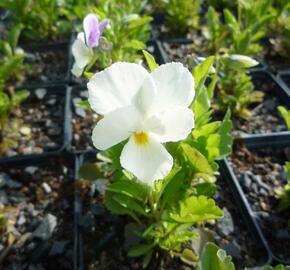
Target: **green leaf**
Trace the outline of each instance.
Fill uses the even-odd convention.
[[[21,90],[17,90],[13,95],[11,99],[11,102],[13,106],[18,106],[25,100],[29,97],[30,93],[28,90],[24,90],[25,89]]]
[[[265,266],[258,269],[259,270],[290,270],[290,266],[284,266],[280,264],[274,267],[270,266]]]
[[[22,30],[23,30],[24,26],[23,24],[18,24],[14,26],[10,31],[8,37],[9,43],[12,49],[15,50],[16,46],[17,48],[18,40],[20,35]]]
[[[232,149],[233,139],[231,133],[232,127],[233,127],[231,119],[230,120],[231,116],[230,110],[228,110],[224,118],[218,131],[219,136],[220,135],[219,154],[216,158],[217,159],[221,159],[231,153]]]
[[[23,61],[24,57],[23,55],[15,55],[17,56],[12,56],[9,60],[0,66],[0,80],[2,80],[6,81],[11,74],[16,70],[17,70]]]
[[[114,182],[107,187],[107,191],[108,190],[112,192],[119,193],[127,196],[140,201],[143,202],[146,200],[147,194],[147,187],[146,187],[140,183],[136,182],[132,180],[119,180]]]
[[[89,102],[87,101],[89,100],[83,100],[85,101],[81,101],[76,105],[79,107],[87,110],[91,110],[91,107]]]
[[[289,184],[290,182],[290,162],[286,162],[284,166],[284,169],[286,173],[286,177],[287,177]]]
[[[278,106],[278,109],[282,116],[284,120],[289,131],[290,131],[290,110],[288,110],[284,107],[282,106]]]
[[[129,249],[128,254],[128,256],[133,257],[137,257],[145,254],[149,252],[153,249],[154,245],[155,244],[139,244]]]
[[[100,170],[100,166],[99,168],[98,164],[92,163],[83,163],[80,168],[78,173],[79,177],[89,181],[95,181],[96,179],[104,177],[103,173]]]
[[[144,215],[146,216],[147,214],[144,208],[132,198],[122,194],[117,194],[119,195],[113,195],[113,199],[117,202],[122,206],[127,209],[134,211],[142,215]]]
[[[239,35],[235,43],[236,49],[236,53],[243,54],[247,54],[247,52],[249,45],[251,41],[251,31],[248,29]]]
[[[142,42],[138,40],[134,39],[129,41],[128,41],[124,44],[124,48],[126,48],[138,50],[142,50],[146,48],[146,45]]]
[[[239,29],[239,25],[236,19],[232,13],[227,9],[224,9],[224,15],[225,21],[228,27],[230,27],[231,31],[238,31]]]
[[[153,56],[148,52],[144,50],[142,51],[145,58],[147,62],[149,68],[152,73],[156,68],[158,68],[159,65],[156,62]]]
[[[225,251],[221,249],[220,249],[213,243],[207,243],[203,250],[196,268],[196,270],[235,270],[235,267],[231,260],[231,257],[227,255]]]
[[[141,224],[140,220],[139,219],[134,212],[127,208],[123,206],[119,203],[113,198],[114,193],[110,192],[111,191],[106,191],[105,196],[105,204],[108,209],[114,214],[121,215],[126,215],[126,214],[130,216],[139,224]]]
[[[10,107],[10,101],[9,97],[6,93],[2,92],[0,92],[0,116],[8,111]]]
[[[205,173],[211,175],[215,174],[214,173],[214,172],[208,161],[199,151],[187,144],[183,143],[182,145],[181,143],[181,148],[183,151],[188,161],[193,169],[195,173],[200,173],[198,172]]]
[[[210,56],[199,65],[195,67],[194,68],[192,74],[194,78],[196,88],[197,94],[204,84],[205,81],[213,64],[215,58],[214,56]]]
[[[170,218],[176,222],[183,223],[197,223],[212,219],[217,219],[223,217],[223,213],[221,209],[215,205],[215,200],[211,199],[204,196],[191,196],[180,202],[180,205],[178,210],[169,214]]]

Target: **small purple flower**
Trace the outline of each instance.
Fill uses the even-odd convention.
[[[99,23],[97,18],[96,15],[92,14],[88,14],[85,18],[83,22],[83,26],[85,34],[86,39],[86,43],[88,47],[93,48],[98,46],[99,44],[99,39],[103,33],[105,28],[108,26],[109,22],[108,18],[104,20]]]

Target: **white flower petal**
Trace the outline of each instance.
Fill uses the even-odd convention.
[[[130,105],[132,104],[132,100],[142,85],[145,79],[147,79],[150,75],[143,66],[132,63],[118,62],[112,65],[104,70],[96,74],[92,77],[87,85],[89,92],[89,101],[92,108],[98,113],[104,115],[119,108]]]
[[[195,92],[194,89],[194,80],[192,75],[187,68],[186,68],[180,63],[170,63],[159,66],[153,73],[152,71],[152,76],[156,85],[157,92],[156,97],[154,104],[154,111],[161,111],[169,107],[174,106],[184,106],[188,107],[191,103],[194,97]]]
[[[149,127],[150,131],[156,135],[156,139],[161,143],[170,142],[174,142],[182,140],[186,138],[194,127],[194,115],[192,111],[186,107],[176,106],[159,113],[154,116],[160,121],[158,125],[163,127],[163,129],[152,129],[152,127]]]
[[[134,174],[139,180],[149,185],[153,185],[154,181],[157,180],[162,179],[167,176],[172,168],[173,164],[173,159],[162,144],[158,143],[154,138],[149,135],[149,139],[147,144],[143,145],[139,145],[135,143],[134,137],[132,136],[126,145],[125,145],[121,154],[120,160],[122,167]]]
[[[144,116],[151,111],[150,110],[150,109],[153,103],[156,93],[156,87],[154,82],[151,76],[148,76],[144,81],[139,90],[132,99],[132,102],[135,106]]]
[[[78,67],[80,68],[84,68],[90,61],[93,55],[93,53],[91,49],[87,47],[85,43],[80,39],[76,39],[73,44],[72,47],[72,53],[74,57]]]
[[[75,62],[71,70],[72,74],[76,76],[76,77],[80,77],[82,75],[84,68],[79,68],[79,67]]]
[[[85,43],[85,33],[83,32],[79,32],[77,36],[77,39],[79,39],[84,42],[82,43]]]
[[[100,150],[105,150],[121,142],[129,137],[136,129],[140,121],[139,114],[135,107],[131,106],[132,107],[124,107],[116,110],[108,114],[102,119],[98,122],[97,126],[93,129],[92,137],[93,143],[96,148]]]

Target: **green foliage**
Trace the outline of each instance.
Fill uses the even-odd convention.
[[[117,61],[138,62],[141,58],[139,53],[146,48],[146,42],[149,41],[151,28],[149,23],[153,20],[150,16],[140,15],[140,12],[143,6],[142,1],[130,0],[123,1],[111,0],[100,0],[95,7],[92,8],[92,11],[97,14],[100,20],[106,18],[110,19],[110,27],[105,32],[105,37],[111,42],[113,46],[112,50],[106,53],[106,55],[100,55],[98,60],[99,60],[101,67],[105,67]]]
[[[290,162],[286,162],[284,166],[284,168],[288,182],[281,190],[277,190],[276,193],[277,198],[280,200],[278,207],[280,210],[284,210],[289,209],[290,205]]]
[[[169,28],[179,34],[184,34],[190,30],[191,29],[197,27],[199,20],[200,0],[168,0],[165,6],[166,14],[166,20],[167,24],[171,27]]]
[[[66,34],[70,28],[70,23],[61,18],[59,10],[60,9],[59,0],[2,0],[0,3],[0,7],[7,9],[11,12],[10,20],[12,21],[13,25],[22,23],[23,27],[22,35],[24,39],[36,41],[41,40],[53,39],[57,37],[61,34]]]
[[[144,50],[142,51],[148,66],[151,72],[152,72],[159,66],[155,61],[154,57],[149,53],[146,51]]]
[[[288,110],[284,107],[282,106],[278,106],[278,109],[282,116],[289,131],[290,131],[290,110]]]
[[[232,114],[238,117],[246,119],[251,116],[251,112],[247,108],[250,104],[255,103],[259,103],[263,101],[264,93],[260,91],[254,91],[254,85],[251,78],[248,74],[248,70],[241,65],[236,64],[228,59],[232,57],[229,56],[226,55],[219,58],[217,63],[221,76],[218,82],[218,91],[217,95],[216,104],[219,110],[223,112],[227,111],[229,109],[231,110]]]
[[[230,256],[228,256],[224,250],[218,248],[215,244],[211,243],[207,243],[203,249],[203,250],[196,268],[198,270],[235,270],[235,268],[234,264],[233,264]]]
[[[178,209],[170,213],[169,215],[172,220],[178,223],[199,223],[208,220],[222,218],[223,214],[222,210],[216,206],[213,199],[209,199],[204,196],[195,197],[197,196],[191,196],[180,202]]]
[[[207,30],[205,31],[205,35],[208,41],[207,47],[209,52],[214,54],[221,50],[223,48],[228,46],[225,42],[226,39],[229,34],[227,30],[227,29],[226,25],[222,24],[220,18],[219,14],[211,5],[209,8],[206,16],[207,20]]]
[[[208,49],[212,52],[217,53],[222,49],[226,48],[227,52],[233,54],[254,55],[262,50],[260,43],[261,40],[266,36],[269,25],[274,16],[271,9],[271,0],[260,0],[258,1],[244,0],[242,1],[238,1],[237,8],[237,16],[235,16],[233,12],[228,9],[224,9],[224,22],[222,23],[218,13],[213,7],[210,7],[207,14],[208,28]]]

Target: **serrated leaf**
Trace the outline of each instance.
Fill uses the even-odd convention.
[[[231,257],[227,255],[225,251],[221,249],[220,249],[213,243],[207,243],[203,250],[196,268],[196,270],[235,270],[235,267],[231,260]]]
[[[212,219],[217,219],[223,217],[223,213],[221,209],[217,207],[214,200],[203,196],[191,196],[180,202],[179,209],[176,211],[169,214],[170,218],[176,222],[183,223],[197,223]]]
[[[144,50],[142,50],[142,51],[147,63],[150,70],[152,72],[157,68],[158,68],[159,65],[156,62],[153,56],[148,52]]]

